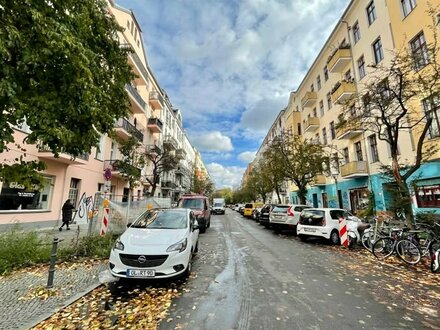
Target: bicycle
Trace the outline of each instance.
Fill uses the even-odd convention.
[[[408,228],[403,228],[399,229],[393,229],[388,237],[381,237],[373,244],[372,251],[376,258],[383,260],[396,253],[399,258],[405,262],[411,265],[415,265],[421,260],[422,254],[420,249],[418,245],[411,239],[403,237],[404,233],[411,230]]]
[[[387,218],[383,221],[379,221],[379,217],[375,216],[370,227],[371,228],[366,229],[362,235],[361,240],[363,246],[372,253],[372,247],[375,241],[379,238],[389,236],[390,232],[394,227],[385,226],[391,222],[391,218]]]

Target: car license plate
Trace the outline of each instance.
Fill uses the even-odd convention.
[[[314,232],[317,230],[313,228],[304,228],[304,231],[307,232]]]
[[[132,277],[154,277],[155,275],[155,270],[140,270],[128,269],[127,272],[127,276]]]

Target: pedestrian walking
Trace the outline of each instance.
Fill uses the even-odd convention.
[[[62,210],[62,222],[63,222],[60,228],[59,227],[59,231],[62,231],[62,227],[65,225],[67,226],[66,230],[70,230],[69,225],[72,219],[73,211],[74,207],[70,200],[71,199],[67,199],[63,205]]]

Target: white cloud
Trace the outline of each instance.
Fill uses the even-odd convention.
[[[239,187],[241,182],[243,173],[246,168],[234,166],[224,166],[220,164],[214,162],[208,164],[207,168],[212,179],[216,185],[216,189],[220,189],[226,187],[235,188]]]
[[[225,152],[233,150],[233,146],[230,138],[218,131],[195,135],[192,136],[191,140],[194,145],[199,151],[218,152]]]
[[[238,155],[238,159],[239,159],[243,162],[247,164],[248,163],[252,162],[254,160],[256,153],[255,151],[247,151],[243,152]]]

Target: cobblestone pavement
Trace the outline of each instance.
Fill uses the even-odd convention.
[[[99,281],[98,276],[100,272],[106,269],[106,262],[97,260],[95,264],[86,264],[82,265],[81,263],[57,265],[55,273],[54,286],[52,289],[45,289],[47,282],[47,269],[38,268],[34,270],[18,272],[9,276],[0,278],[0,295],[2,302],[0,305],[0,329],[26,329],[50,315],[73,300],[89,290],[99,285]]]

